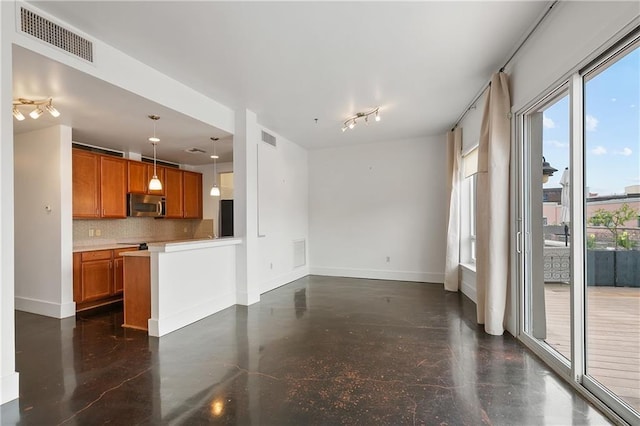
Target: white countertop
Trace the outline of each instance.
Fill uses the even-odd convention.
[[[105,244],[89,245],[81,245],[72,247],[74,253],[78,252],[82,252],[104,250],[111,250],[129,248],[137,248],[139,244],[133,244],[103,243]]]
[[[166,242],[149,243],[148,246],[150,252],[174,252],[199,249],[225,246],[241,244],[243,239],[232,237],[225,237],[223,238],[208,238],[172,241]]]
[[[138,251],[131,251],[122,253],[123,258],[124,257],[150,257],[150,252],[147,250],[140,250]]]

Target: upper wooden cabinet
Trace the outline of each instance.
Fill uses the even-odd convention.
[[[188,171],[183,171],[184,195],[184,218],[202,218],[202,196],[203,198],[202,189],[202,174]]]
[[[149,180],[148,174],[147,173],[148,165],[144,163],[135,161],[129,161],[127,169],[127,192],[129,193],[146,194]]]
[[[99,156],[89,152],[74,149],[72,152],[72,213],[74,218],[100,218],[100,163]]]
[[[127,192],[130,193],[160,195],[165,195],[165,178],[164,167],[158,166],[156,168],[157,175],[163,186],[163,190],[150,190],[148,187],[149,182],[153,176],[153,165],[137,161],[132,161],[128,161]]]
[[[162,186],[165,188],[166,204],[166,218],[184,218],[183,199],[183,171],[177,169],[165,168],[165,181]]]
[[[127,161],[123,159],[101,156],[100,159],[100,189],[101,197],[102,217],[107,218],[126,218],[127,214],[126,210],[127,166]]]
[[[72,210],[73,218],[126,218],[126,197],[127,183],[126,179],[127,165],[126,160],[74,149],[72,153]]]

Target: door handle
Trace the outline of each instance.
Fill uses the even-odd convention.
[[[522,242],[521,237],[522,235],[520,231],[519,230],[516,234],[516,250],[518,254],[521,254],[522,252],[521,244]]]

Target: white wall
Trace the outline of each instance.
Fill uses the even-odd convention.
[[[13,118],[11,114],[12,84],[11,29],[13,24],[13,4],[9,2],[0,2],[0,243],[0,375],[0,404],[18,398],[18,374],[15,370],[14,284],[14,252],[13,163]]]
[[[306,265],[298,267],[294,267],[294,240],[304,240],[308,249],[309,235],[308,219],[309,213],[308,196],[309,192],[308,177],[308,152],[294,143],[268,129],[263,129],[276,137],[277,143],[276,148],[263,142],[258,142],[258,232],[260,236],[258,242],[259,262],[257,266],[261,293],[271,290],[308,274],[308,255]]]
[[[311,274],[404,280],[443,283],[446,234],[445,136],[437,136],[415,139],[326,149],[309,152],[310,240]]]
[[[57,318],[75,316],[75,305],[73,301],[72,252],[72,220],[71,127],[60,125],[14,136],[15,210],[15,303],[16,309]]]

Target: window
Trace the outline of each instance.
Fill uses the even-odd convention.
[[[476,196],[477,166],[478,150],[476,146],[463,155],[463,172],[464,176],[463,187],[462,218],[462,240],[464,245],[461,249],[461,259],[463,263],[475,264],[476,258]]]
[[[476,190],[477,174],[474,174],[466,179],[470,181],[469,184],[469,235],[470,255],[470,259],[471,263],[475,263],[476,259]]]

